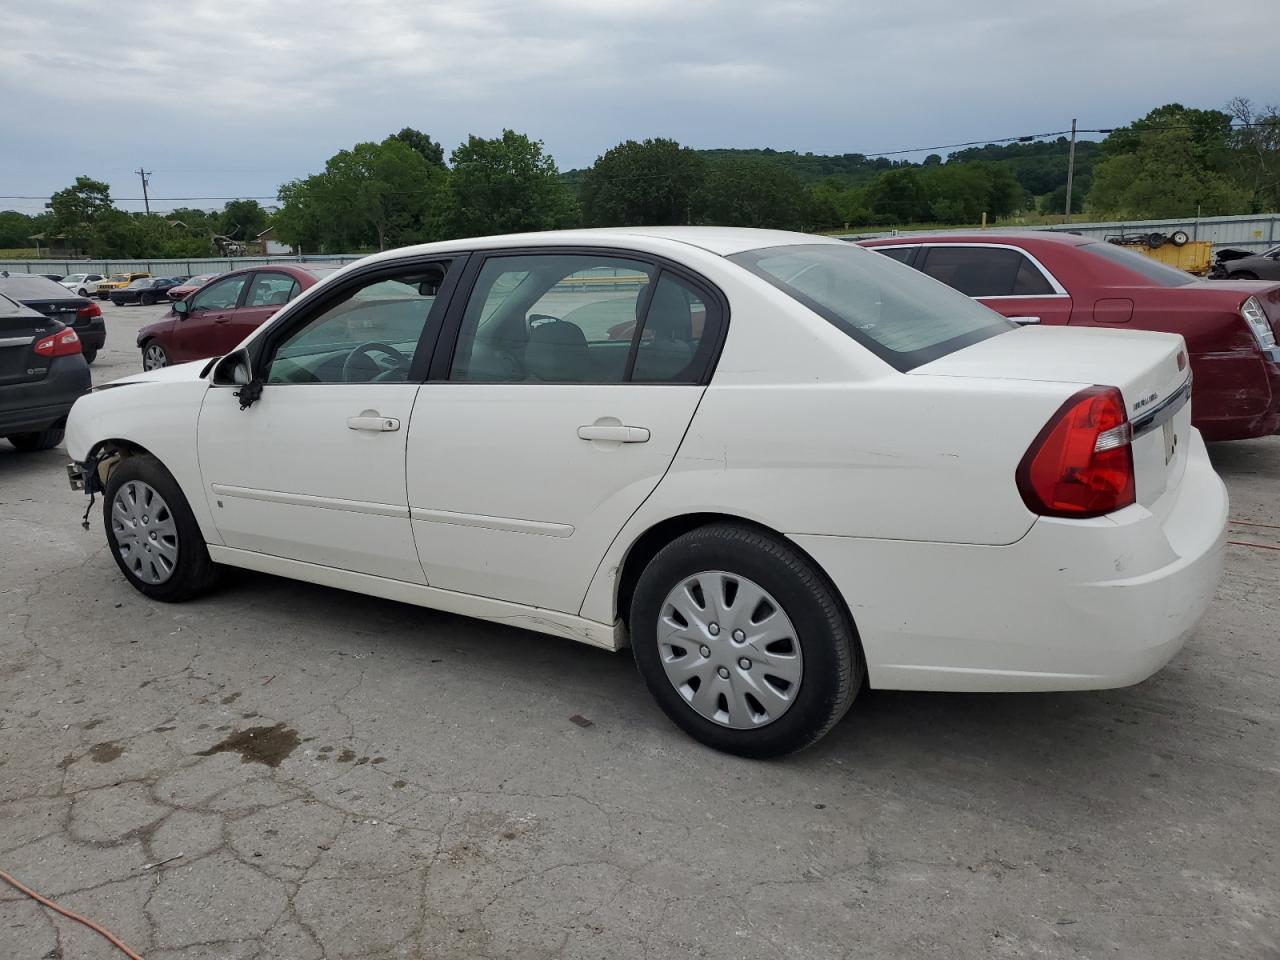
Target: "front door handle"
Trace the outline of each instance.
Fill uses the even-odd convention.
[[[580,439],[590,441],[609,441],[625,443],[644,443],[650,439],[650,431],[645,427],[609,424],[594,424],[580,426],[577,430],[577,435]]]
[[[349,429],[382,432],[399,431],[401,422],[395,418],[383,417],[376,415],[362,415],[348,418],[346,422]]]
[[[1036,325],[1041,323],[1041,318],[1037,316],[1013,316],[1006,318],[1010,321],[1020,325]]]
[[[216,315],[212,318],[215,323],[222,324],[229,322],[230,317],[226,315]]]

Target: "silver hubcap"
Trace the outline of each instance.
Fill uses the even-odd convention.
[[[658,646],[664,669],[673,686],[699,715],[720,725],[736,729],[753,729],[777,720],[793,705],[803,675],[803,658],[794,627],[783,609],[763,588],[743,577],[723,571],[706,571],[685,579],[668,594],[661,608],[658,624]]]
[[[166,502],[154,488],[142,481],[128,481],[119,489],[112,504],[111,522],[118,552],[128,570],[141,581],[154,585],[166,582],[172,575],[176,566],[179,544],[175,520]]]
[[[147,347],[144,352],[144,370],[151,370],[163,367],[167,365],[167,358],[162,348],[155,344],[147,345]]]

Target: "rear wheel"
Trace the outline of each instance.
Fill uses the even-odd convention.
[[[7,439],[18,450],[24,452],[33,452],[51,449],[57,446],[63,440],[64,430],[61,426],[40,431],[22,433],[9,435]]]
[[[744,756],[763,758],[793,752],[816,742],[848,711],[865,673],[856,634],[841,602],[823,576],[783,538],[735,525],[710,525],[682,535],[658,553],[639,576],[629,616],[633,654],[650,691],[666,714],[690,735],[711,747]]]
[[[160,462],[148,454],[128,457],[115,468],[107,482],[105,493],[104,520],[106,535],[113,557],[131,585],[149,597],[166,602],[179,602],[193,598],[213,587],[220,569],[211,561],[205,543],[186,498],[176,481]]]
[[[169,359],[162,345],[152,339],[144,345],[142,353],[144,371],[148,371],[161,368],[169,365]]]

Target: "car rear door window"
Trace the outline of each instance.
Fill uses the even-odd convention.
[[[875,247],[871,248],[876,252],[902,263],[909,261],[916,248],[908,246],[887,246],[883,247]]]
[[[1053,294],[1054,290],[1041,271],[1021,252],[1009,248],[988,246],[939,245],[924,249],[918,269],[971,297],[1028,296]]]
[[[255,275],[246,297],[244,307],[249,308],[256,308],[285,305],[297,294],[299,286],[294,278],[285,274],[272,272],[262,272]]]
[[[484,261],[462,319],[450,374],[450,380],[482,382],[624,383],[639,313],[648,299],[644,297],[656,271],[652,265],[624,258],[585,254],[493,256]]]
[[[660,276],[646,307],[639,337],[634,348],[635,357],[630,378],[632,382],[693,384],[702,381],[715,348],[721,318],[717,305],[694,286],[665,270]]]

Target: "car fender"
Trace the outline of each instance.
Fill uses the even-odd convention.
[[[114,382],[78,399],[67,418],[66,447],[73,462],[84,463],[106,446],[115,445],[131,450],[141,449],[157,458],[174,477],[184,493],[207,543],[221,545],[206,496],[202,496],[202,483],[197,456],[196,429],[207,382],[198,376],[205,364],[201,362],[170,367]]]

